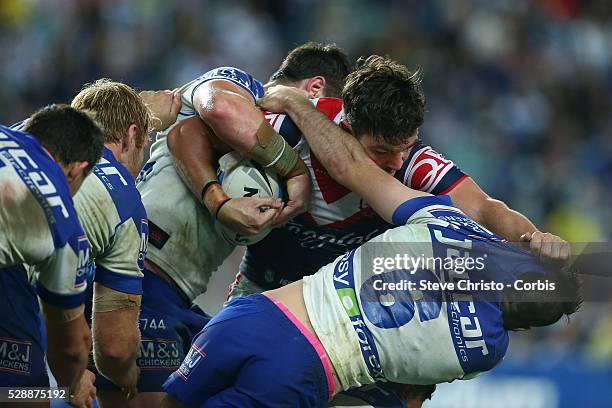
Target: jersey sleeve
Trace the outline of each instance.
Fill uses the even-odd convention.
[[[96,268],[95,281],[111,289],[121,292],[132,294],[142,294],[142,285],[144,262],[146,252],[148,231],[148,222],[146,217],[139,219],[129,219],[122,223],[117,229],[110,248],[95,262]]]
[[[413,149],[400,170],[396,173],[396,177],[404,184],[414,189],[430,193],[436,195],[448,194],[463,180],[468,176],[450,160],[446,158],[431,147],[419,142]]]
[[[196,91],[202,84],[214,80],[222,80],[227,81],[239,86],[249,93],[253,98],[254,101],[259,98],[263,97],[264,93],[263,84],[245,71],[232,67],[220,67],[207,72],[192,82],[183,93],[189,95],[189,100],[193,107],[193,98]]]
[[[448,195],[442,195],[440,196],[426,196],[418,197],[408,200],[397,207],[392,216],[392,221],[394,225],[399,226],[408,224],[425,223],[430,222],[437,217],[431,213],[437,211],[451,211],[461,213],[461,211],[453,206],[452,201]]]
[[[87,238],[82,230],[78,230],[62,246],[57,246],[53,255],[35,267],[40,272],[36,287],[38,294],[42,300],[54,307],[66,309],[74,308],[84,304],[86,287],[87,287],[89,246]]]

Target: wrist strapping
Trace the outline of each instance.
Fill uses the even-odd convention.
[[[283,177],[292,172],[298,166],[301,161],[297,154],[286,142],[272,127],[265,118],[261,124],[256,133],[257,144],[246,154],[246,157],[253,159],[267,168],[271,168]]]

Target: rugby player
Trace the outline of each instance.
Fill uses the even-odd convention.
[[[333,154],[318,153],[322,160],[337,157],[352,161],[359,172],[349,172],[341,179],[346,186],[359,194],[386,220],[396,226],[322,268],[315,274],[281,288],[233,300],[196,336],[190,352],[179,369],[163,385],[169,395],[164,400],[164,407],[282,406],[323,407],[337,392],[381,381],[409,384],[431,384],[471,378],[496,366],[506,353],[509,341],[508,332],[553,324],[563,316],[573,314],[581,304],[580,285],[574,273],[566,269],[544,267],[533,254],[520,250],[478,224],[454,206],[448,195],[435,196],[408,188],[372,162],[356,139],[341,131],[332,142]],[[379,274],[373,267],[375,258],[380,254],[404,254],[411,258],[484,258],[484,267],[461,270],[453,266],[440,268],[426,263],[407,269],[392,268]],[[489,280],[504,283],[500,291],[467,291],[450,288],[429,290],[381,289],[376,282],[394,284],[405,280],[411,282],[450,283]],[[555,290],[519,290],[512,284],[519,279],[528,282],[546,281],[555,285]],[[569,245],[557,238],[560,251],[569,251]],[[363,183],[361,174],[368,174],[369,183]]]
[[[228,200],[222,198],[214,170],[198,188],[197,199],[182,180],[168,148],[173,141],[168,132],[160,134],[151,149],[151,156],[140,173],[137,185],[140,190],[149,221],[149,243],[144,272],[141,323],[142,339],[137,363],[141,369],[138,389],[154,398],[163,396],[161,385],[168,375],[178,367],[189,349],[192,338],[210,319],[191,303],[205,289],[211,274],[235,248],[219,238],[214,229],[214,222],[238,219],[241,226],[248,229],[267,227],[281,217],[288,217],[304,209],[310,183],[304,164],[264,120],[263,114],[255,104],[255,100],[263,95],[263,85],[247,73],[231,67],[223,67],[211,70],[182,88],[182,107],[178,117],[179,124],[193,118],[218,132],[247,131],[247,126],[234,127],[236,114],[243,112],[239,107],[247,106],[250,112],[239,117],[251,119],[251,138],[261,137],[261,143],[251,145],[244,151],[269,165],[289,180],[289,204],[283,208],[281,200],[249,198]],[[341,66],[339,80],[335,70],[332,79],[340,92],[343,77],[349,70],[348,61],[332,47],[305,56],[310,66],[329,71]],[[204,207],[199,197],[211,195],[220,199],[212,206]],[[320,74],[314,81],[304,81],[306,87],[318,89],[325,80]],[[261,213],[263,207],[270,209]]]
[[[42,109],[27,119],[20,130],[0,126],[0,269],[0,283],[3,295],[0,299],[0,382],[1,386],[49,386],[49,380],[46,371],[44,352],[48,349],[48,363],[60,386],[68,386],[72,404],[78,406],[91,406],[95,393],[93,374],[86,372],[87,357],[91,344],[90,332],[83,313],[87,283],[87,268],[89,245],[74,208],[72,198],[102,155],[103,136],[100,130],[87,114],[65,105],[52,105]],[[38,274],[35,290],[31,285],[24,264],[35,266]],[[44,344],[37,294],[40,298],[46,325],[47,344]]]
[[[543,255],[554,258],[559,256],[550,243],[556,239],[551,234],[531,233],[536,229],[525,217],[511,210],[504,204],[487,196],[477,185],[450,162],[428,147],[419,142],[416,136],[417,130],[423,119],[424,103],[414,80],[405,68],[391,60],[377,60],[379,66],[387,66],[390,70],[374,79],[368,94],[358,93],[360,78],[373,74],[361,68],[359,75],[353,74],[353,83],[348,91],[350,101],[357,100],[352,106],[365,106],[380,93],[381,82],[403,77],[404,86],[412,90],[410,103],[403,112],[395,112],[393,118],[404,118],[400,125],[403,131],[386,138],[373,136],[367,132],[362,133],[359,139],[371,158],[381,167],[392,174],[397,170],[396,177],[409,185],[437,193],[454,190],[458,200],[475,216],[485,219],[494,228],[517,240],[527,230],[533,237],[532,243],[535,251],[542,250]],[[325,169],[327,164],[317,159],[303,140],[297,147],[302,157],[311,169],[314,193],[310,213],[299,217],[283,229],[273,231],[263,242],[250,247],[241,268],[260,267],[260,279],[274,287],[274,267],[286,260],[291,260],[293,266],[277,284],[285,283],[293,278],[302,276],[310,264],[313,271],[321,262],[330,260],[344,249],[353,247],[367,238],[383,231],[389,226],[376,218],[371,210],[364,205],[359,196],[333,181]],[[196,122],[185,121],[180,126],[180,136],[189,141],[189,149],[180,149],[180,143],[169,144],[178,161],[186,162],[181,166],[187,174],[186,180],[192,182],[192,189],[196,192],[203,181],[198,174],[212,174],[213,164],[205,161],[211,154],[199,155],[192,138],[188,135],[190,131],[210,138],[215,146],[219,146],[220,142]],[[339,124],[343,118],[341,101],[327,98],[315,100],[316,107]],[[300,139],[291,122],[281,115],[270,114],[269,117],[279,131],[290,140]],[[239,275],[238,285],[234,287],[232,294],[245,294],[263,290],[264,284],[258,285]],[[438,167],[430,179],[419,173],[422,167],[427,167],[432,161]],[[300,86],[283,77],[282,69],[273,78],[289,85]],[[315,234],[305,233],[313,229],[328,239],[317,239]],[[282,106],[275,106],[268,110],[281,111]],[[334,157],[333,163],[345,164],[339,159]],[[511,223],[498,217],[510,217]],[[402,149],[407,146],[410,152],[406,158],[407,153]],[[208,164],[209,170],[199,170]],[[351,124],[344,120],[343,125],[347,127]],[[260,256],[251,256],[251,250]],[[190,173],[190,169],[198,169]]]
[[[310,170],[313,192],[307,213],[300,215],[281,228],[274,229],[263,241],[248,247],[230,296],[243,295],[279,287],[314,271],[338,256],[386,230],[390,226],[368,207],[360,196],[336,181],[325,164],[319,160],[309,141],[303,139],[300,131],[291,120],[283,115],[269,113],[267,117],[278,131],[294,146]],[[450,161],[419,140],[418,129],[423,122],[424,98],[418,89],[417,76],[409,80],[411,89],[412,102],[399,113],[404,132],[386,138],[368,133],[360,135],[359,140],[370,157],[381,167],[408,186],[435,194],[449,193],[455,204],[470,216],[491,230],[512,241],[518,241],[523,237],[533,237],[534,242],[542,242],[543,255],[555,258],[558,254],[551,252],[551,235],[541,233],[525,216],[511,209],[504,203],[488,196],[473,180]],[[170,133],[168,145],[186,182],[194,192],[202,190],[214,173],[217,156],[233,149],[243,151],[253,145],[253,138],[233,133],[221,136],[213,133],[197,120],[192,119],[184,122]],[[390,60],[379,61],[379,65],[390,64],[392,71],[385,73],[381,71],[369,90],[359,90],[359,79],[369,74],[363,69],[351,75],[352,83],[344,94],[355,109],[367,106],[380,94],[379,83],[401,75],[410,76],[406,68]],[[317,98],[312,101],[326,116],[347,129],[351,126],[351,119],[344,116],[342,100],[329,98]],[[282,67],[273,77],[271,84],[282,84],[300,88],[303,80],[297,81],[285,72],[294,72],[295,68],[287,69]],[[215,185],[207,190],[203,201],[212,208],[227,199],[220,186]],[[318,88],[315,92],[306,90],[309,96],[328,96],[324,88]],[[290,271],[282,267],[289,259],[296,264]],[[351,166],[335,158],[331,166]],[[235,107],[235,120],[240,120],[243,111]],[[235,228],[238,232],[249,233],[248,229]],[[307,122],[307,114],[299,118]],[[209,151],[216,148],[216,154]],[[260,231],[251,227],[252,232]]]
[[[128,398],[134,397],[139,373],[136,363],[136,355],[140,340],[138,324],[142,290],[142,272],[147,245],[148,223],[144,207],[134,181],[142,163],[148,135],[154,123],[160,132],[168,120],[152,120],[149,110],[139,95],[128,85],[106,79],[101,79],[85,86],[72,100],[73,107],[94,112],[98,122],[104,131],[105,141],[102,158],[93,168],[93,176],[86,180],[74,199],[75,207],[90,244],[89,267],[94,272],[87,313],[92,320],[94,366],[90,365],[92,371],[98,370],[105,377],[97,376],[96,382],[99,397],[103,406],[119,406]],[[170,102],[171,110],[167,115],[176,117],[180,106]],[[123,396],[115,389],[106,378],[122,390]]]

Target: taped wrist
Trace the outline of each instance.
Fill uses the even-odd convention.
[[[205,206],[212,215],[216,214],[221,204],[226,201],[229,197],[223,190],[221,184],[213,184],[206,192],[203,198],[203,202]]]
[[[109,312],[125,308],[130,308],[135,307],[140,308],[141,302],[141,295],[130,294],[116,291],[99,284],[94,284],[93,303],[93,313],[104,312]]]
[[[246,157],[253,159],[267,168],[271,168],[283,177],[292,172],[301,162],[297,154],[286,142],[272,127],[265,118],[256,132],[257,143],[246,155]]]

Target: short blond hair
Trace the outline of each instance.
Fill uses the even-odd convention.
[[[135,143],[137,148],[142,148],[146,137],[151,129],[151,113],[135,90],[128,85],[103,78],[90,84],[86,84],[71,102],[72,107],[79,109],[86,109],[95,112],[97,120],[105,134],[105,143],[118,143],[131,124],[135,124],[139,128],[139,133],[136,137]]]

